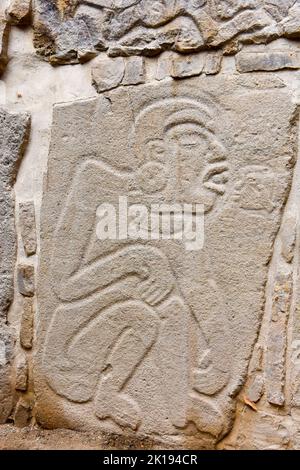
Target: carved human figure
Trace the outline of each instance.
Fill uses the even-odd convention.
[[[214,224],[214,214],[218,209],[218,201],[225,194],[228,177],[228,168],[225,149],[214,133],[213,112],[213,105],[204,101],[200,104],[188,99],[170,99],[159,103],[155,103],[142,111],[136,119],[134,137],[135,153],[141,155],[139,174],[146,175],[140,179],[143,183],[143,192],[148,195],[148,201],[157,201],[161,196],[164,202],[176,202],[192,204],[203,204],[206,216],[205,225]],[[213,267],[209,255],[208,240],[203,251],[190,252],[185,250],[184,244],[166,242],[164,246],[159,242],[171,263],[180,291],[188,310],[191,329],[189,337],[189,346],[193,345],[194,350],[190,352],[190,357],[194,358],[190,372],[190,400],[186,419],[195,422],[199,429],[204,429],[209,420],[222,422],[221,412],[217,412],[216,400],[212,396],[221,391],[228,382],[230,368],[223,349],[224,341],[228,334],[226,309],[222,300],[222,295],[214,279]],[[157,165],[161,166],[156,179],[146,177],[150,169]],[[215,292],[215,302],[211,301],[211,292]],[[209,304],[209,312],[204,310]]]
[[[60,302],[48,332],[44,354],[48,382],[57,393],[74,402],[86,402],[94,399],[95,413],[99,419],[110,418],[120,426],[138,429],[142,419],[140,406],[126,391],[126,386],[133,377],[137,368],[158,340],[163,330],[176,336],[176,346],[169,341],[161,342],[161,365],[165,383],[165,392],[170,400],[170,416],[174,426],[184,429],[191,420],[200,430],[218,435],[223,427],[221,416],[213,396],[225,388],[229,378],[229,369],[222,347],[227,333],[221,297],[210,270],[207,252],[188,253],[182,243],[167,241],[138,242],[125,239],[97,241],[95,233],[97,207],[101,202],[116,203],[120,195],[128,195],[129,202],[146,204],[164,202],[203,204],[207,215],[217,208],[218,200],[225,193],[228,167],[224,148],[215,136],[208,107],[191,100],[178,98],[148,106],[137,116],[132,135],[132,146],[137,157],[137,166],[130,171],[119,170],[116,162],[109,164],[95,157],[86,157],[75,176],[55,233],[55,254],[51,262],[53,288]],[[203,306],[212,290],[216,293],[215,305],[210,305],[211,319],[202,323]],[[174,362],[183,372],[180,387],[174,374]]]

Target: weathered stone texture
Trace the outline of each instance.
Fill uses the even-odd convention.
[[[141,57],[131,57],[126,60],[126,62],[125,71],[123,81],[122,80],[123,85],[135,85],[145,83],[145,62],[143,58]]]
[[[11,412],[12,402],[12,384],[11,384],[14,337],[13,331],[6,326],[7,314],[8,310],[13,299],[14,292],[13,287],[14,267],[16,254],[16,239],[14,213],[14,200],[12,192],[18,169],[28,138],[30,120],[28,115],[22,114],[12,114],[3,109],[0,109],[0,354],[1,358],[0,363],[0,423],[5,422]]]
[[[97,98],[55,107],[48,171],[44,187],[41,227],[41,258],[38,277],[38,310],[37,353],[34,366],[38,422],[54,427],[69,426],[79,429],[99,429],[125,433],[130,429],[138,435],[173,436],[187,445],[192,436],[197,437],[199,446],[211,447],[230,429],[234,417],[235,397],[246,379],[248,365],[261,323],[269,261],[291,182],[297,138],[294,104],[289,90],[272,86],[272,79],[267,88],[261,84],[259,75],[247,80],[247,87],[239,84],[239,77],[202,76],[185,80],[158,82],[136,87],[121,87]],[[182,240],[141,241],[137,240],[97,240],[97,208],[102,202],[118,204],[120,196],[128,196],[128,205],[170,203],[203,204],[205,212],[205,245],[203,250],[189,251]],[[252,388],[252,399],[260,395],[257,379]],[[148,21],[159,21],[155,8]],[[283,321],[278,311],[276,331]],[[280,308],[284,301],[274,301]],[[245,13],[257,15],[253,9]]]
[[[25,349],[32,349],[33,338],[34,316],[33,301],[32,297],[24,297],[23,302],[23,308],[20,329],[20,340],[21,346]]]
[[[209,75],[213,75],[218,74],[221,68],[222,58],[222,54],[219,52],[215,52],[211,53],[208,53],[205,60],[204,71],[205,74]]]
[[[4,16],[3,16],[0,11],[0,75],[2,74],[7,64],[8,60],[8,54],[7,56],[8,48],[8,42],[9,36],[10,26],[8,22]]]
[[[120,85],[126,86],[127,85],[136,85],[145,83],[145,62],[143,57],[130,57],[125,59],[121,57],[116,58],[99,58],[93,63],[92,70],[92,82],[98,93],[108,91],[117,87]]]
[[[195,55],[191,56],[177,56],[173,59],[171,69],[171,76],[174,78],[183,78],[200,75],[202,72],[204,65],[204,56],[200,55]]]
[[[18,168],[28,139],[30,120],[29,116],[24,114],[12,114],[3,109],[0,109],[0,192],[1,196],[0,201],[0,235],[1,239],[0,244],[0,320],[4,320],[13,297],[13,277],[16,249],[16,241],[14,211],[14,200],[12,190],[16,177]]]
[[[106,49],[111,56],[145,55],[154,56],[165,50],[172,50],[182,53],[186,53],[213,48],[222,48],[229,53],[236,53],[245,42],[258,42],[265,43],[282,36],[287,37],[298,38],[300,33],[299,12],[300,8],[298,0],[176,0],[139,0],[131,2],[73,0],[69,2],[62,2],[58,0],[36,0],[33,20],[36,51],[54,63],[68,63],[85,61]]]
[[[260,71],[274,71],[284,69],[300,69],[300,51],[298,52],[288,50],[286,51],[279,51],[257,52],[243,52],[239,53],[236,57],[236,63],[238,71],[243,73],[247,72]]]
[[[7,12],[8,17],[11,24],[15,25],[19,25],[23,26],[31,24],[32,6],[32,0],[12,0]]]
[[[11,412],[13,404],[13,395],[12,391],[13,387],[12,380],[12,365],[14,354],[14,349],[15,339],[13,330],[5,325],[0,324],[0,424],[5,423]]]
[[[92,80],[95,87],[98,92],[101,92],[115,88],[121,84],[125,73],[125,68],[124,59],[120,57],[111,59],[107,58],[97,60],[92,69]]]
[[[21,236],[25,253],[28,256],[34,255],[36,253],[37,245],[36,227],[35,210],[34,202],[24,202],[19,204],[19,224]]]
[[[23,295],[27,297],[31,297],[34,295],[35,289],[35,285],[34,266],[30,265],[19,265],[18,268],[17,279],[19,292]]]
[[[22,428],[27,426],[30,424],[31,416],[31,404],[25,399],[21,397],[18,402],[15,409],[14,416],[14,422],[16,426]]]
[[[260,400],[263,394],[264,390],[264,380],[262,374],[258,374],[260,375],[255,375],[252,379],[247,389],[247,397],[251,402],[256,403]]]
[[[19,391],[23,391],[23,392],[27,390],[28,378],[28,364],[27,359],[25,354],[19,354],[16,361],[16,376],[15,389]]]
[[[292,281],[290,275],[281,275],[276,281],[274,289],[272,315],[271,321],[269,327],[268,341],[266,359],[266,387],[267,399],[272,405],[283,406],[285,401],[284,388],[285,383],[286,365],[287,333],[287,323],[289,318],[292,289]]]

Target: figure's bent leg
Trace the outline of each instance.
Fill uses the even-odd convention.
[[[119,334],[110,345],[108,353],[105,360],[101,378],[95,400],[95,410],[96,414],[99,419],[111,418],[122,427],[130,427],[136,430],[140,423],[140,413],[137,405],[124,391],[126,384],[134,374],[137,368],[143,359],[147,354],[156,340],[158,333],[158,317],[154,310],[143,303],[138,301],[128,301],[106,310],[105,315],[92,327],[99,330],[99,338],[103,336],[110,335],[110,331],[118,329]]]
[[[160,368],[164,384],[164,392],[168,409],[168,416],[171,422],[175,427],[184,428],[186,424],[187,418],[190,385],[189,380],[190,357],[189,350],[189,319],[190,313],[187,306],[180,296],[173,296],[156,308],[162,321],[158,343],[157,352],[157,362]]]
[[[112,342],[118,337],[119,329],[111,330],[109,335],[97,337],[93,331],[89,329],[89,325],[102,316],[106,306],[111,305],[118,297],[114,291],[93,297],[91,299],[61,306],[55,312],[49,329],[46,338],[43,356],[43,366],[45,376],[50,386],[57,394],[61,395],[74,402],[86,402],[93,397],[106,354]],[[88,329],[90,335],[83,341],[79,341]]]

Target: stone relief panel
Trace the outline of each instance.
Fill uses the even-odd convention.
[[[92,429],[170,437],[184,443],[196,437],[204,448],[211,446],[228,432],[234,419],[235,398],[246,378],[248,365],[261,323],[269,261],[290,186],[296,152],[297,120],[289,92],[284,89],[259,87],[259,77],[254,77],[253,87],[240,87],[238,78],[202,76],[185,81],[123,87],[98,97],[55,107],[48,171],[44,186],[41,227],[41,256],[38,277],[38,315],[37,352],[34,364],[38,422],[47,426]],[[98,240],[97,221],[105,215],[97,210],[102,203],[119,207],[120,198],[126,197],[130,208],[137,205],[188,204],[193,214],[197,204],[203,205],[205,225],[203,249],[190,251],[180,238],[151,240],[129,239],[124,234],[117,239]]]

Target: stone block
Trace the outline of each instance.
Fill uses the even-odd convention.
[[[173,439],[186,447],[196,438],[198,448],[211,448],[230,430],[235,414],[235,397],[245,382],[247,368],[262,321],[269,262],[291,184],[296,153],[297,123],[292,95],[290,89],[260,86],[260,77],[253,77],[253,87],[241,86],[237,74],[228,79],[224,74],[208,77],[204,75],[186,80],[170,80],[132,87],[121,87],[97,98],[59,105],[54,110],[48,171],[43,195],[41,229],[41,257],[38,276],[38,301],[37,338],[34,374],[37,400],[36,409],[38,422],[47,426],[91,430]],[[198,224],[191,240],[173,225],[167,238],[153,236],[149,211],[152,205],[154,218],[167,215],[171,202],[182,215],[182,204],[188,205],[190,218],[201,205],[205,220],[205,242],[202,246],[202,226]],[[137,209],[142,206],[148,222],[136,232]],[[281,371],[271,376],[281,383]],[[279,344],[278,357],[282,357],[282,348]],[[107,210],[112,217],[112,223],[107,218]],[[104,220],[110,235],[103,228]]]
[[[33,338],[34,316],[33,303],[33,299],[30,297],[23,297],[23,307],[21,320],[20,333],[20,340],[21,346],[25,349],[32,349]]]
[[[107,58],[103,59],[97,59],[94,64],[92,68],[92,80],[95,87],[98,93],[106,91],[115,88],[121,84],[124,76],[125,70],[125,64],[123,58]]]
[[[285,69],[300,69],[300,52],[289,50],[285,51],[277,51],[255,52],[249,52],[243,51],[236,56],[236,62],[237,70],[242,73],[252,72],[259,71],[273,71]]]
[[[18,286],[19,291],[22,295],[27,297],[31,297],[34,295],[35,289],[35,285],[34,266],[30,265],[24,265],[19,265],[18,268],[18,272],[17,276]]]

